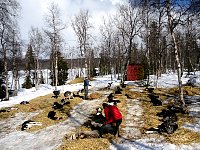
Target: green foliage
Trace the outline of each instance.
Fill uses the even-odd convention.
[[[111,71],[110,67],[109,62],[111,59],[108,55],[101,53],[100,56],[100,63],[99,65],[100,69],[100,73],[103,75],[112,73],[111,72]]]
[[[149,73],[148,69],[149,71],[149,66],[147,60],[146,56],[145,58],[144,56],[141,62],[141,66],[143,67],[143,72],[142,70],[144,77],[142,78],[147,79],[148,75],[149,77]]]
[[[45,83],[44,80],[43,74],[41,70],[40,82],[40,84],[44,84]]]
[[[58,67],[57,65],[58,69],[58,85],[64,85],[68,78],[68,65],[66,61],[64,61],[63,57],[62,57],[60,52],[58,52],[58,61],[57,63]],[[51,85],[55,85],[55,66],[52,67],[54,68],[51,72],[50,80],[51,78],[52,80]]]
[[[3,61],[0,60],[0,77],[4,71],[4,68]]]
[[[25,81],[22,85],[22,87],[28,89],[32,88],[31,76],[29,75],[27,75]]]
[[[142,66],[139,68],[138,75],[138,79],[140,80],[144,79],[144,68]]]
[[[34,52],[31,45],[29,45],[28,48],[25,58],[26,58],[26,70],[30,73],[31,70],[34,69],[35,69],[35,64],[36,66],[35,61],[35,57]]]
[[[60,57],[58,63],[58,85],[64,85],[68,78],[68,66],[67,62],[65,62],[63,58]]]

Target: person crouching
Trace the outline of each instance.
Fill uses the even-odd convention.
[[[99,132],[100,138],[104,134],[110,133],[116,136],[118,133],[118,136],[120,136],[119,133],[119,127],[122,122],[122,115],[120,111],[119,110],[116,105],[108,105],[107,103],[103,103],[102,105],[103,107],[106,120],[105,124],[104,124],[100,127]]]

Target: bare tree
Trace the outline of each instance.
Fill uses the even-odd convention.
[[[58,80],[58,53],[60,53],[61,44],[62,40],[61,35],[61,31],[66,27],[63,24],[61,19],[60,18],[60,11],[58,7],[55,3],[52,3],[49,9],[49,12],[47,16],[46,17],[46,22],[49,28],[46,30],[45,31],[46,35],[49,37],[51,50],[51,54],[50,59],[52,60],[51,65],[51,70],[52,82],[55,87],[55,90],[57,90]]]
[[[109,17],[107,21],[107,23],[105,19],[104,18],[104,23],[100,30],[101,31],[101,35],[102,39],[101,37],[102,41],[101,39],[102,49],[101,56],[103,56],[108,59],[106,59],[106,64],[108,65],[101,65],[103,66],[105,71],[109,72],[110,75],[111,73],[111,80],[113,79],[112,75],[113,67],[113,62],[115,50],[113,49],[115,48],[114,37],[116,30],[113,23],[111,22],[113,22],[111,17]]]
[[[122,36],[123,40],[124,47],[126,51],[126,58],[124,64],[123,77],[127,66],[130,62],[132,58],[132,52],[135,38],[139,35],[140,30],[142,26],[142,23],[140,17],[140,13],[141,15],[140,9],[136,7],[132,7],[131,3],[130,3],[126,5],[122,5],[119,7],[119,11],[115,20],[116,20],[116,25],[119,31],[120,31],[120,35]],[[123,78],[124,80],[124,77]]]
[[[174,45],[175,55],[177,66],[178,81],[179,85],[179,99],[183,106],[185,106],[185,102],[183,96],[183,90],[181,77],[182,75],[181,65],[180,58],[180,54],[178,50],[178,42],[176,38],[175,30],[178,25],[181,24],[182,21],[181,18],[185,12],[185,11],[177,9],[176,5],[174,4],[172,0],[166,0],[165,3],[166,10],[168,21],[168,28]],[[176,11],[176,15],[172,15],[172,13],[175,13]],[[176,10],[175,8],[176,6]],[[176,17],[173,17],[174,16]]]
[[[11,56],[10,57],[12,62],[11,67],[12,65],[12,74],[13,74],[11,89],[13,89],[14,90],[13,95],[13,96],[17,96],[17,92],[20,87],[19,78],[20,77],[19,72],[19,65],[21,61],[22,57],[21,48],[21,43],[18,35],[16,31],[14,30],[13,29],[12,39],[10,47],[11,53],[10,51]],[[13,81],[14,83],[14,85],[13,85]],[[15,87],[12,87],[12,84],[13,86]]]
[[[42,55],[44,51],[44,41],[45,41],[43,36],[41,32],[40,32],[38,28],[36,28],[32,27],[30,33],[29,32],[30,36],[30,43],[32,46],[35,56],[35,65],[36,63],[35,68],[34,74],[35,80],[34,78],[35,82],[35,86],[37,90],[37,87],[40,81],[39,79],[39,75],[41,72],[40,68],[41,69],[40,63],[39,61],[41,57],[42,59]]]
[[[0,2],[0,54],[3,59],[4,65],[4,75],[6,87],[6,99],[10,98],[9,97],[8,88],[8,57],[9,51],[8,47],[10,46],[10,42],[12,41],[12,31],[16,28],[17,24],[16,18],[18,14],[17,14],[19,10],[20,6],[18,2],[15,0],[5,0]]]
[[[80,12],[76,15],[75,15],[73,20],[72,21],[72,27],[78,39],[79,49],[80,49],[81,57],[84,58],[85,62],[84,61],[86,70],[86,77],[88,74],[88,64],[87,60],[89,55],[90,45],[90,43],[91,35],[89,34],[90,30],[92,27],[89,22],[90,17],[89,15],[89,11],[87,10],[80,10]]]

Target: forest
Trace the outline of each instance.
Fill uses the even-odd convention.
[[[26,88],[36,87],[43,82],[41,68],[43,59],[49,59],[50,64],[49,66],[50,74],[51,84],[55,86],[64,84],[68,78],[68,70],[71,66],[65,61],[68,59],[80,58],[80,66],[81,70],[77,76],[92,76],[93,68],[100,68],[100,75],[111,74],[121,74],[123,81],[126,70],[128,64],[141,64],[144,69],[144,73],[147,79],[152,74],[158,77],[164,73],[173,72],[177,72],[179,84],[180,99],[184,105],[181,78],[183,71],[194,72],[200,69],[200,19],[199,15],[200,9],[200,0],[194,0],[130,0],[122,4],[118,5],[116,14],[105,16],[103,23],[99,28],[95,28],[90,21],[91,17],[89,10],[82,9],[69,20],[71,26],[77,38],[76,43],[76,47],[72,46],[66,47],[66,42],[62,32],[67,27],[60,17],[60,9],[57,4],[52,3],[44,17],[45,28],[33,27],[30,28],[28,44],[22,40],[18,23],[21,8],[19,0],[0,0],[0,84],[5,84],[6,96],[7,99],[9,95],[9,90],[8,71],[12,72],[13,87],[12,88],[15,96],[21,84]],[[26,74],[26,82],[19,84],[20,70],[23,61]],[[99,30],[99,37],[93,37],[92,30]],[[98,58],[99,62],[97,64],[94,58]],[[66,53],[71,54],[67,59]],[[31,78],[35,79],[33,84]],[[85,67],[86,72],[82,72]],[[146,84],[148,85],[148,79]]]

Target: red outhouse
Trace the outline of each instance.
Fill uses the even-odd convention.
[[[130,64],[127,66],[127,70],[126,79],[127,81],[131,81],[140,80],[144,78],[144,71],[143,67],[139,64]]]

